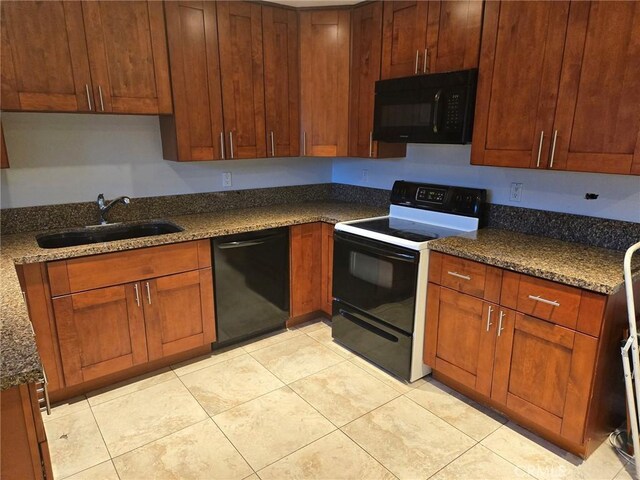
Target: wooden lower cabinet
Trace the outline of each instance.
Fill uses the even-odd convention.
[[[326,223],[322,223],[322,282],[322,311],[327,315],[332,316],[332,308],[333,298],[332,291],[333,269],[333,247],[334,225]]]
[[[623,377],[619,355],[619,345],[622,340],[625,320],[624,291],[608,296],[509,271],[487,267],[488,277],[501,278],[501,286],[489,280],[490,288],[471,288],[451,283],[448,273],[452,264],[466,273],[467,283],[479,282],[478,277],[482,272],[481,264],[435,252],[431,252],[425,334],[424,363],[432,367],[435,377],[480,402],[488,405],[564,448],[586,458],[605,439],[607,434],[623,422],[625,413]],[[500,301],[490,302],[483,298],[489,292]],[[552,298],[557,305],[550,305],[548,298]]]
[[[291,308],[290,315],[294,318],[320,310],[323,304],[323,299],[321,294],[322,252],[322,223],[309,223],[290,227],[290,275],[291,297]]]
[[[2,446],[0,457],[0,478],[7,479],[18,479],[23,480],[53,478],[47,440],[37,398],[36,384],[23,384],[2,391],[0,395],[0,442]]]

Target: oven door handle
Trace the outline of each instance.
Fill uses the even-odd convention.
[[[412,263],[417,263],[417,255],[406,254],[402,253],[395,253],[386,251],[381,248],[359,242],[352,239],[337,238],[337,240],[350,244],[356,245],[361,247],[367,250],[374,252],[379,256],[393,260],[397,260]]]
[[[339,314],[347,320],[387,340],[395,343],[399,343],[399,339],[395,336],[367,322],[360,319],[348,312],[342,309],[339,309]]]

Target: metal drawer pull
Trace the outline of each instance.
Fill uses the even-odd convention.
[[[271,147],[271,151],[272,157],[275,157],[275,148],[274,133],[272,130],[270,133]]]
[[[139,292],[138,283],[134,284],[135,296],[136,303],[138,307],[140,307],[140,303]]]
[[[494,324],[491,322],[491,318],[493,310],[493,306],[489,306],[488,309],[487,322],[486,327],[486,331],[489,332],[491,324],[492,325]]]
[[[369,157],[371,158],[373,155],[373,146],[372,131],[370,131],[369,138]]]
[[[541,156],[543,144],[544,135],[544,131],[541,131],[540,137],[539,144],[537,159],[536,167],[539,168],[540,166]]]
[[[233,133],[231,130],[229,133],[230,143],[229,142],[230,153],[230,158],[232,159],[234,158],[233,139]]]
[[[98,87],[101,110],[102,111],[104,112],[104,107],[102,91],[100,84]]]
[[[85,84],[85,87],[87,99],[89,111],[92,111],[92,106],[90,96],[89,88],[88,84]]]
[[[150,293],[150,289],[149,282],[146,282],[146,288],[148,303],[150,305],[152,304],[151,299]]]
[[[447,273],[452,276],[466,280],[471,280],[471,277],[466,275],[460,274],[456,272],[448,271]]]
[[[501,333],[504,329],[503,324],[503,320],[506,315],[501,309],[499,317],[499,324],[498,328],[497,335],[499,338],[501,335]]]
[[[307,155],[306,148],[306,131],[303,131],[303,156],[305,156]]]
[[[529,295],[528,298],[535,301],[558,307],[560,306],[560,303],[556,301],[553,301],[545,299],[539,296]]]
[[[555,130],[554,133],[552,144],[551,156],[550,161],[549,168],[553,168],[554,158],[555,154],[556,144],[558,132],[559,131]]]
[[[430,69],[429,68],[429,59],[428,48],[425,48],[424,53],[424,58],[423,73],[429,73]]]
[[[224,136],[223,132],[220,132],[220,136],[221,154],[221,159],[224,160],[225,160],[225,147]]]
[[[419,62],[419,50],[416,50],[415,67],[415,74],[419,73],[418,72]]]

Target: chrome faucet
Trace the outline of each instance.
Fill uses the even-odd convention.
[[[130,203],[130,198],[127,196],[122,196],[115,199],[105,204],[104,194],[100,193],[97,198],[97,204],[99,208],[100,222],[101,225],[104,225],[108,223],[105,217],[109,210],[118,203],[121,203],[127,205]]]

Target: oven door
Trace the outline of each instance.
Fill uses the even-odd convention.
[[[341,302],[347,304],[392,327],[411,334],[414,328],[414,315],[419,256],[419,252],[343,232],[336,232],[334,236],[333,298]]]
[[[412,335],[391,328],[360,311],[335,299],[333,305],[332,334],[337,341],[388,371],[408,381],[410,374],[412,343]]]

